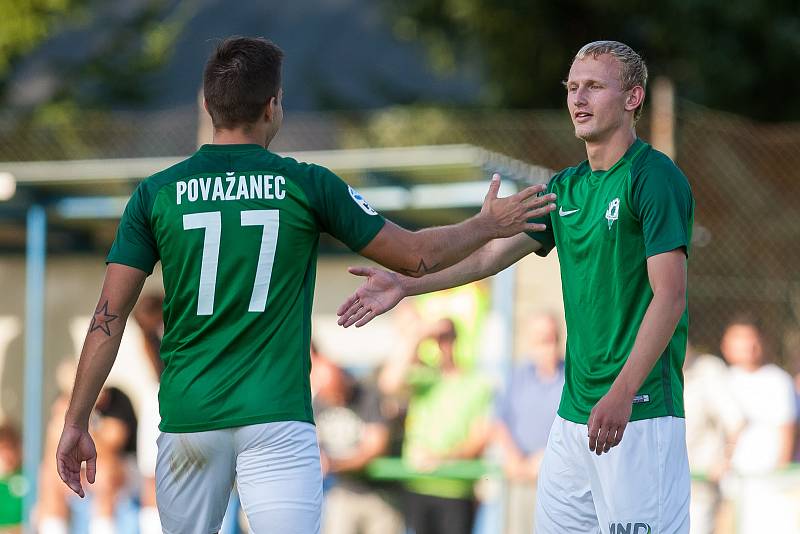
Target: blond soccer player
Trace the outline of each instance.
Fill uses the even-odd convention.
[[[613,41],[599,41],[585,45],[574,57],[565,85],[567,105],[577,137],[585,142],[587,160],[554,175],[547,190],[558,195],[558,210],[545,217],[547,230],[494,240],[451,268],[415,279],[372,268],[352,268],[351,272],[368,279],[340,308],[340,324],[361,326],[407,296],[453,287],[496,274],[530,253],[544,256],[558,247],[568,332],[564,389],[557,416],[551,429],[538,480],[535,524],[537,533],[671,534],[688,532],[690,483],[685,437],[682,372],[687,336],[686,268],[695,205],[687,179],[669,158],[638,138],[635,127],[644,102],[648,71],[642,58],[627,45]]]

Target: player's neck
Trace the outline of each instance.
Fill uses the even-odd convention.
[[[266,147],[265,140],[266,136],[264,132],[257,128],[236,128],[232,129],[216,129],[214,130],[212,143],[221,145],[238,144],[254,144]]]
[[[635,129],[621,129],[613,133],[609,138],[598,141],[586,141],[586,147],[587,155],[590,166],[593,171],[610,169],[616,163],[617,163],[636,140],[636,136]]]
[[[747,373],[754,373],[758,371],[764,364],[760,362],[756,363],[742,363],[738,366]]]

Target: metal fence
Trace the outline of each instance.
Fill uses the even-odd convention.
[[[676,112],[676,161],[690,179],[697,205],[690,273],[691,337],[698,347],[716,352],[721,329],[733,313],[748,312],[761,319],[776,361],[794,372],[800,371],[800,230],[800,124],[762,124],[679,101]],[[585,159],[583,144],[574,138],[567,114],[562,111],[469,111],[411,107],[356,113],[287,114],[284,126],[273,146],[276,151],[466,143],[481,146],[526,162],[558,170]],[[0,161],[79,159],[108,157],[177,156],[191,153],[197,143],[198,114],[193,107],[155,113],[79,114],[29,122],[22,126],[10,117],[0,117]],[[650,138],[647,113],[639,127],[640,136]]]

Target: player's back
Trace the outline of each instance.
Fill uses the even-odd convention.
[[[205,145],[191,158],[146,180],[136,191],[125,213],[109,261],[152,269],[153,257],[139,266],[127,256],[135,257],[136,241],[152,240],[152,248],[162,265],[165,294],[164,314],[165,332],[160,354],[165,364],[159,396],[163,432],[192,432],[282,420],[312,421],[308,376],[310,323],[319,233],[328,230],[356,250],[366,245],[382,225],[382,219],[353,202],[339,209],[336,201],[347,194],[347,186],[326,169],[280,157],[256,145]],[[349,213],[354,207],[361,217]]]

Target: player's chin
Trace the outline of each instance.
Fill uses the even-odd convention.
[[[575,125],[575,137],[585,142],[589,142],[593,141],[598,138],[596,130],[592,128],[582,125]]]

